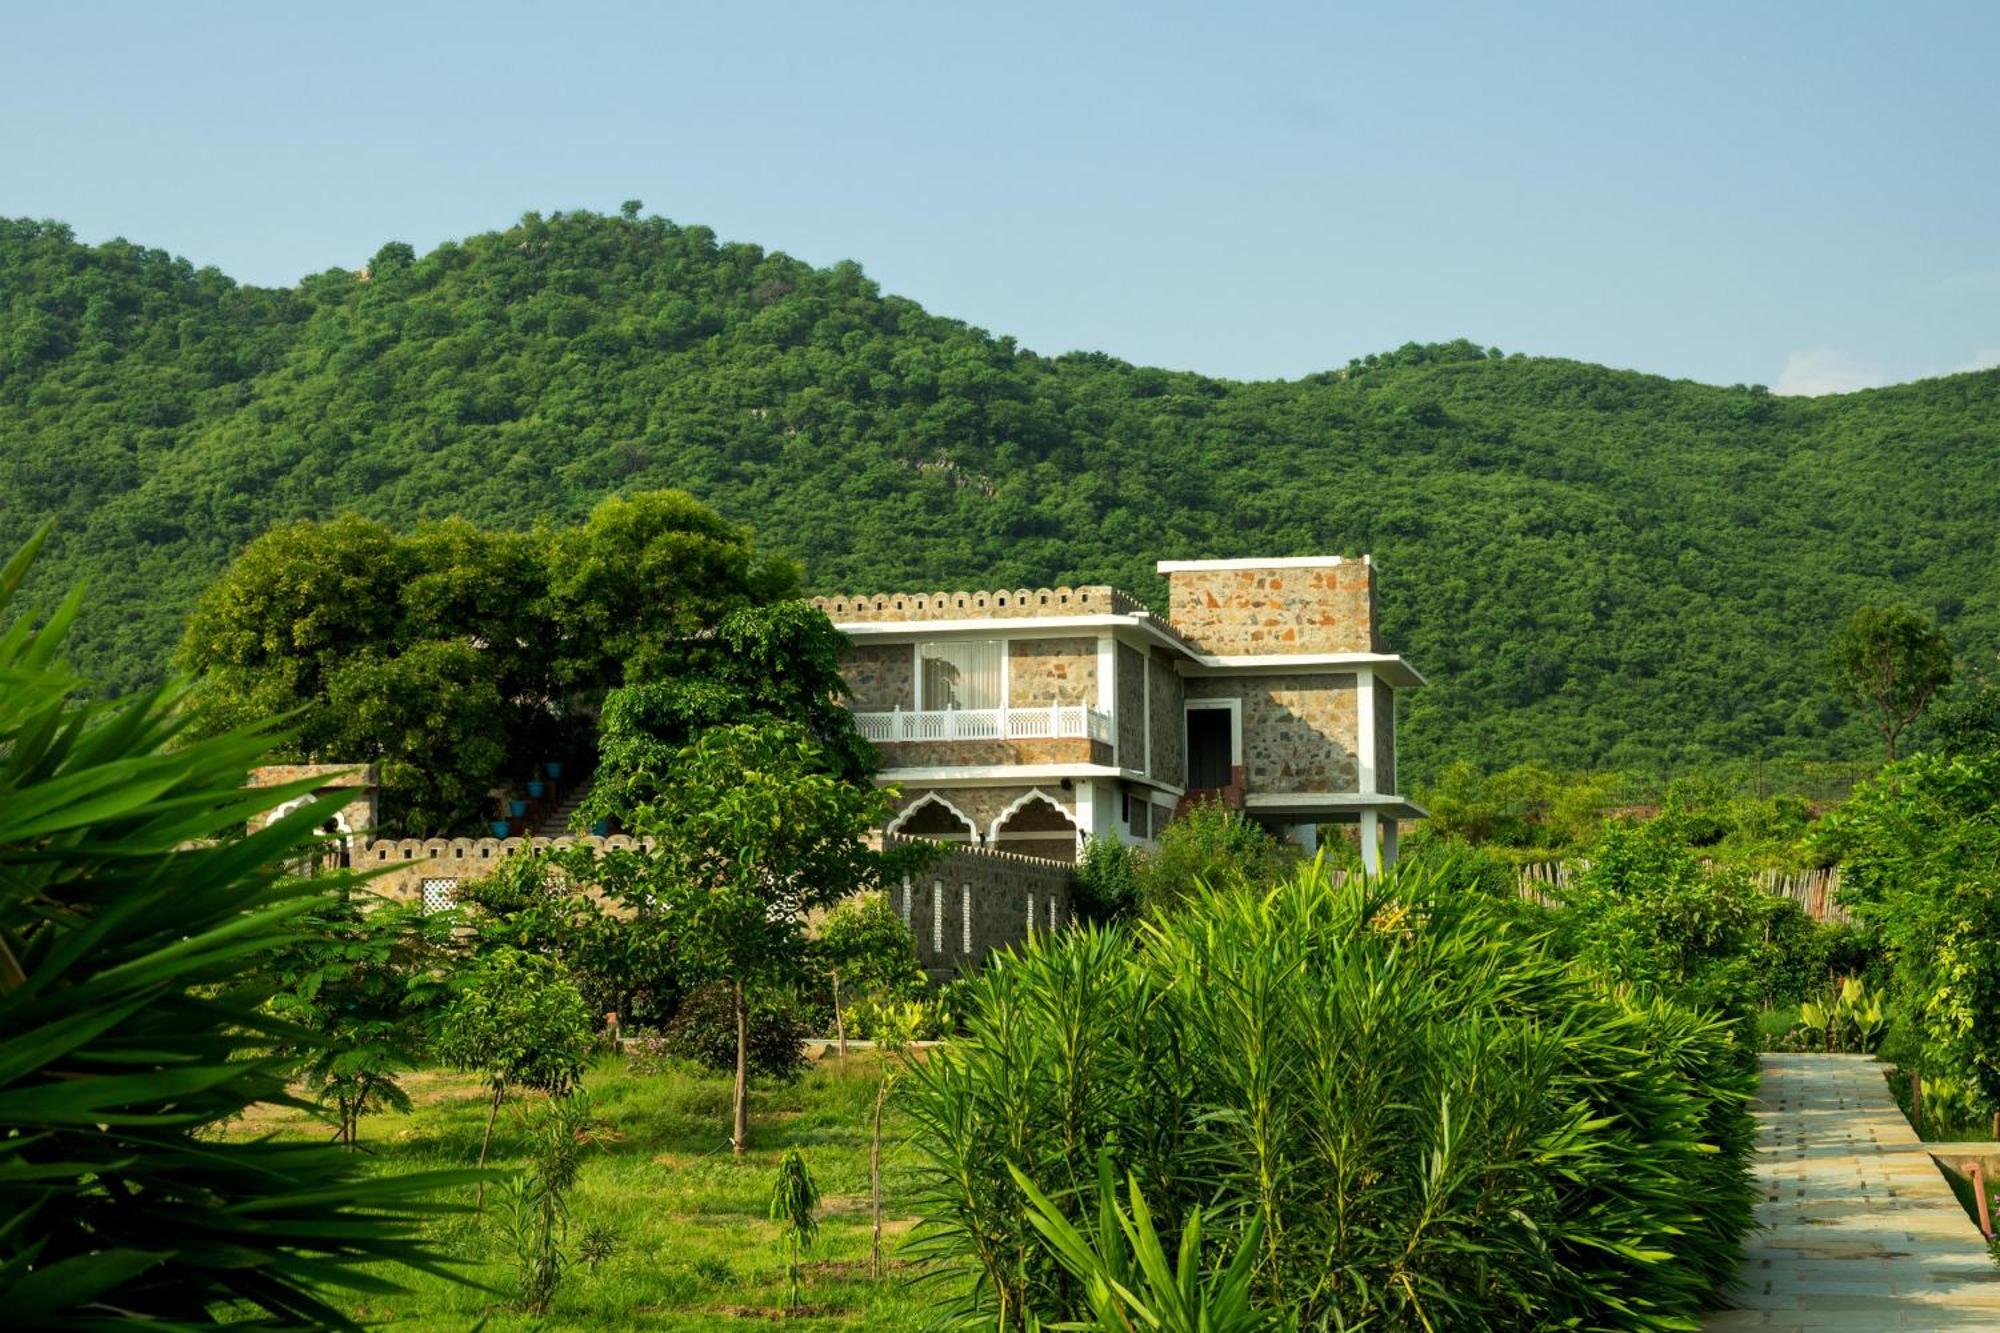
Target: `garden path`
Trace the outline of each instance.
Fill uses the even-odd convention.
[[[1759,1231],[1751,1237],[1734,1301],[1738,1308],[1712,1315],[1704,1327],[1712,1331],[1758,1328],[1801,1330],[2000,1330],[2000,1267],[1888,1090],[1881,1065],[1866,1056],[1767,1053],[1755,1112],[1760,1128],[1756,1169]]]

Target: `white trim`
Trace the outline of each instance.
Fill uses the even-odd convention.
[[[1227,708],[1231,714],[1231,768],[1244,766],[1243,725],[1243,700],[1239,698],[1219,698],[1215,699],[1185,699],[1183,712],[1201,709]]]
[[[885,833],[897,833],[903,824],[921,808],[932,803],[942,806],[953,816],[964,823],[967,829],[969,842],[975,846],[980,840],[979,823],[936,792],[927,792],[924,796],[910,804],[885,826]]]
[[[1324,670],[1329,668],[1350,671],[1371,669],[1391,684],[1409,688],[1428,684],[1426,679],[1398,654],[1366,652],[1231,655],[1194,654],[1179,666],[1183,675],[1193,677],[1254,672]]]
[[[969,956],[973,950],[973,891],[970,883],[961,883],[961,929],[962,953]]]
[[[1073,830],[1081,827],[1074,811],[1064,808],[1061,802],[1035,787],[1018,798],[999,813],[990,824],[988,832],[989,841],[1001,836],[1001,825],[1031,802],[1038,799],[1049,805],[1070,822]],[[1060,830],[1046,831],[1043,836],[1060,836]],[[1080,790],[1078,799],[1081,806],[1082,794]]]
[[[1372,810],[1398,818],[1413,819],[1428,817],[1428,811],[1403,797],[1391,794],[1294,792],[1290,793],[1264,793],[1245,794],[1245,809],[1252,810],[1320,811],[1345,813]]]
[[[940,956],[944,954],[944,903],[943,894],[944,884],[942,880],[933,880],[932,940],[933,944],[933,953]]]
[[[1110,736],[1109,745],[1114,766],[1122,762],[1119,744],[1120,723],[1116,707],[1117,683],[1117,644],[1113,635],[1106,633],[1097,637],[1097,678],[1098,708],[1110,721],[1109,732]]]
[[[1025,617],[1014,619],[986,619],[835,622],[835,627],[850,638],[895,641],[951,636],[993,638],[1095,637],[1100,630],[1131,630],[1141,634],[1183,656],[1193,655],[1187,643],[1168,631],[1161,621],[1149,614],[1121,615],[1101,613],[1076,616]]]
[[[1376,769],[1374,697],[1374,675],[1371,669],[1364,668],[1357,672],[1356,685],[1356,750],[1357,786],[1362,793],[1375,794],[1379,792]]]
[[[1180,560],[1163,560],[1156,562],[1156,572],[1164,575],[1178,572],[1321,568],[1337,567],[1345,562],[1341,555],[1328,556],[1288,557],[1263,559],[1242,558]],[[1368,556],[1362,556],[1363,563],[1368,562]]]
[[[1102,778],[1120,778],[1144,784],[1177,797],[1185,793],[1185,788],[1159,780],[1139,771],[1108,765],[1076,763],[1068,764],[954,766],[925,768],[913,767],[883,769],[874,776],[878,786],[927,787],[979,786],[1054,783],[1066,779],[1081,781]]]

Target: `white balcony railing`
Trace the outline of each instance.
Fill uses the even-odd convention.
[[[876,743],[944,740],[1087,739],[1109,743],[1113,741],[1113,724],[1109,713],[1083,705],[1053,705],[988,709],[896,710],[885,712],[861,712],[853,715],[864,738]]]

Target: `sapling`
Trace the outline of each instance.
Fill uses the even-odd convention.
[[[784,1153],[773,1184],[768,1213],[770,1220],[780,1224],[780,1238],[788,1255],[789,1308],[799,1306],[800,1257],[813,1245],[818,1232],[817,1210],[821,1196],[799,1149],[791,1148]]]

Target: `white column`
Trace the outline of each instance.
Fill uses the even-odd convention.
[[[1364,667],[1358,670],[1356,679],[1357,751],[1357,790],[1364,794],[1374,794],[1378,792],[1375,759],[1375,722],[1373,676],[1372,668]]]
[[[1074,818],[1079,831],[1079,850],[1096,834],[1095,783],[1086,779],[1074,782]]]
[[[1397,863],[1399,855],[1399,821],[1392,818],[1383,821],[1382,863],[1385,869],[1393,869]]]
[[[1097,681],[1098,709],[1111,719],[1111,762],[1116,766],[1119,762],[1117,739],[1119,731],[1116,709],[1116,641],[1110,634],[1098,636],[1097,647]]]
[[[1374,809],[1363,809],[1359,814],[1360,850],[1364,872],[1371,876],[1379,874],[1382,868],[1381,859],[1381,849],[1378,842],[1379,816]]]
[[[1302,850],[1309,858],[1318,852],[1318,824],[1308,821],[1292,825],[1292,835]]]

